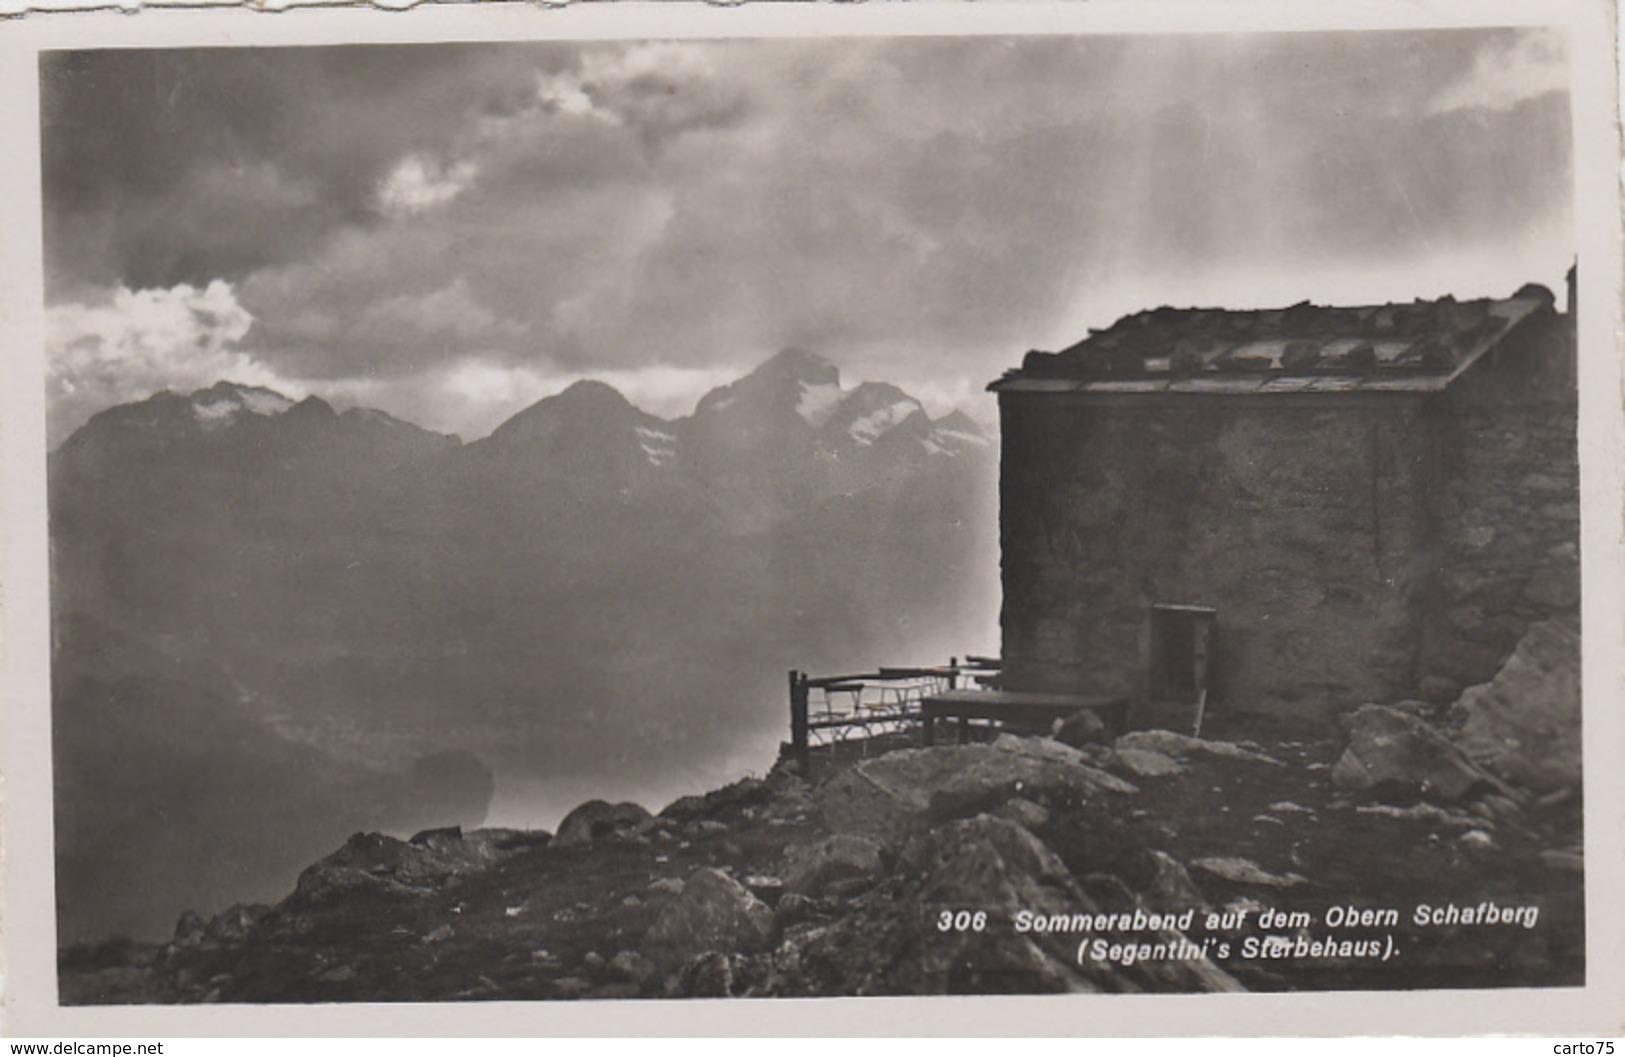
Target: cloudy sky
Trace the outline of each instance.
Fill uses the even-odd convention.
[[[988,418],[981,387],[1031,348],[1059,348],[1128,312],[1161,304],[1262,305],[1506,294],[1531,279],[1559,288],[1573,253],[1566,42],[1542,30],[1176,37],[1065,37],[575,43],[59,53],[42,61],[50,405],[53,443],[105,405],[226,378],[373,407],[470,439],[582,376],[606,378],[647,410],[670,417],[787,344],[816,350],[841,365],[847,378],[896,381],[940,413],[963,403]]]

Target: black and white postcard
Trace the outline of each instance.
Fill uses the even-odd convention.
[[[629,5],[30,16],[0,29],[5,55],[4,351],[6,1012],[24,1032],[200,1034],[705,1030],[920,1030],[1098,1033],[1538,1031],[1618,1022],[1621,830],[1619,212],[1609,5],[1037,5]]]

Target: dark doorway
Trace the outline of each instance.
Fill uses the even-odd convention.
[[[1157,603],[1151,609],[1150,646],[1150,698],[1156,704],[1189,706],[1194,710],[1190,717],[1193,730],[1199,732],[1210,688],[1217,610],[1211,607],[1196,605]]]

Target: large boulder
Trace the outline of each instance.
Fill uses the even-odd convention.
[[[335,852],[306,868],[297,879],[294,899],[307,904],[319,904],[360,892],[377,892],[395,895],[427,895],[434,890],[429,878],[417,876],[424,852],[403,841],[377,833],[356,833]]]
[[[709,951],[753,953],[769,946],[774,936],[774,915],[766,905],[742,885],[721,871],[711,868],[700,868],[686,879],[682,890],[663,910],[645,936],[646,943],[657,952],[676,954],[679,958]]]
[[[1114,749],[1107,765],[1139,778],[1157,778],[1177,776],[1186,773],[1186,767],[1173,757],[1157,751],[1124,747]]]
[[[552,837],[545,831],[525,831],[508,828],[485,828],[465,832],[456,827],[422,832],[413,836],[408,843],[431,852],[435,860],[452,872],[467,873],[494,865],[511,854],[522,849],[547,845]]]
[[[814,800],[829,830],[872,837],[884,843],[892,842],[927,824],[990,810],[1015,796],[1079,803],[1102,793],[1130,794],[1136,787],[1090,764],[1079,751],[1048,738],[1022,738],[1004,735],[992,743],[900,750],[859,763],[824,783]]]
[[[715,818],[726,813],[760,805],[772,798],[777,790],[775,786],[762,779],[747,777],[720,789],[701,795],[682,796],[660,812],[660,817],[679,822],[690,822],[705,818]],[[787,785],[792,776],[786,775],[778,784]]]
[[[1150,865],[1151,881],[1144,894],[1149,908],[1166,912],[1179,912],[1191,908],[1205,909],[1208,905],[1205,895],[1192,879],[1183,864],[1165,852],[1158,850],[1148,850],[1146,854]]]
[[[1076,886],[1062,861],[1031,832],[1009,820],[985,815],[950,823],[917,838],[904,850],[898,873],[922,879],[917,903],[924,911],[950,914],[949,928],[934,936],[923,952],[922,972],[937,983],[939,994],[1029,990],[1060,992],[1094,992],[1102,989],[1067,956],[1071,940],[1013,931],[1009,917],[1021,909],[1054,913],[1089,912],[1095,907]],[[951,916],[962,911],[987,913],[985,927],[976,929],[973,917],[965,929],[955,927]]]
[[[1452,708],[1452,718],[1463,724],[1455,743],[1474,761],[1503,779],[1541,793],[1579,785],[1581,776],[1581,688],[1579,622],[1569,617],[1534,624],[1492,682],[1468,688]]]
[[[587,844],[594,841],[637,834],[647,829],[652,820],[650,813],[638,804],[627,802],[612,804],[602,800],[593,800],[582,804],[567,814],[560,824],[552,842],[555,847],[566,847]]]
[[[735,974],[733,970],[734,958],[722,951],[706,951],[696,956],[683,966],[677,975],[672,991],[676,997],[689,998],[726,998],[734,996],[736,987]]]
[[[247,937],[257,923],[271,911],[271,907],[261,904],[235,904],[214,917],[207,925],[207,937],[215,942],[226,943],[238,942]]]
[[[1201,957],[1124,965],[1113,961],[1078,960],[1078,944],[1091,933],[1074,931],[1017,930],[1016,913],[1025,910],[1040,918],[1095,913],[1102,909],[1078,886],[1060,858],[1031,832],[1009,820],[985,815],[944,824],[912,840],[901,856],[897,875],[921,878],[916,904],[932,911],[987,910],[986,928],[956,928],[951,918],[948,929],[939,931],[933,917],[933,933],[922,954],[923,969],[938,993],[988,993],[1006,991],[1118,991],[1152,987],[1159,990],[1240,991],[1241,985],[1211,962]],[[1178,943],[1179,933],[1163,929],[1148,933],[1114,934],[1113,939],[1152,943]]]
[[[1011,799],[993,812],[996,816],[1007,819],[1035,832],[1045,826],[1051,818],[1051,812],[1041,805],[1021,797]]]
[[[1058,903],[1058,897],[1079,902],[1078,909],[1093,910],[1089,899],[1077,888],[1068,869],[1055,853],[1030,831],[1009,820],[981,814],[974,818],[948,823],[914,839],[903,850],[898,873],[921,878],[920,898],[926,903],[957,907],[979,904],[987,908],[1014,911],[1026,906],[1041,907]]]
[[[204,941],[206,934],[206,923],[196,911],[188,909],[180,915],[174,930],[173,943],[180,947],[195,947]]]
[[[1111,741],[1107,725],[1093,709],[1084,709],[1063,720],[1056,721],[1052,737],[1063,744],[1077,748]]]
[[[1193,866],[1205,872],[1234,883],[1248,886],[1274,888],[1289,888],[1307,883],[1307,879],[1297,873],[1288,871],[1283,874],[1272,873],[1251,860],[1241,857],[1228,856],[1197,859],[1192,862]]]
[[[853,834],[842,833],[810,845],[796,845],[786,849],[786,865],[783,878],[785,891],[808,896],[820,896],[834,884],[854,885],[879,879],[885,872],[881,846],[871,839]]]
[[[1348,743],[1330,775],[1337,788],[1387,798],[1410,800],[1421,798],[1451,802],[1459,801],[1482,784],[1495,784],[1493,779],[1436,729],[1419,717],[1388,706],[1367,703],[1348,718]]]
[[[1204,756],[1280,766],[1280,761],[1268,756],[1229,742],[1208,740],[1161,729],[1128,732],[1115,740],[1114,747],[1118,753],[1129,751],[1158,753],[1176,760],[1185,760],[1195,756]]]

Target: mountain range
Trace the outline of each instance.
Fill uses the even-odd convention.
[[[53,688],[60,933],[63,940],[162,933],[182,907],[205,909],[282,892],[300,865],[355,830],[495,822],[543,827],[586,797],[667,798],[768,766],[785,727],[784,673],[942,660],[949,652],[991,650],[996,630],[996,448],[966,414],[932,420],[918,400],[888,384],[843,385],[837,367],[813,354],[787,349],[674,421],[647,415],[602,382],[581,382],[518,413],[485,438],[467,444],[386,415],[224,382],[190,394],[165,393],[100,412],[52,453],[49,470],[54,634]]]

